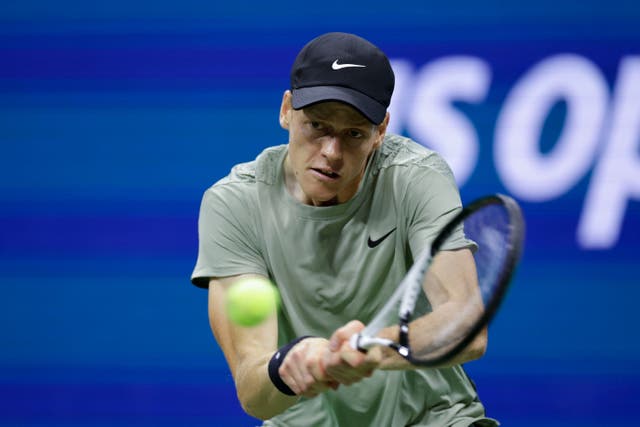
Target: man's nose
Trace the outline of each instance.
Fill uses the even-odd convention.
[[[323,143],[322,148],[322,152],[324,156],[331,160],[340,160],[342,157],[342,149],[340,137],[336,135],[327,135]]]

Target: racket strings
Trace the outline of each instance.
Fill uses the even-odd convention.
[[[468,346],[495,314],[505,294],[512,275],[520,256],[524,237],[524,221],[519,207],[516,201],[504,195],[492,195],[477,200],[468,205],[445,226],[427,249],[417,257],[412,267],[388,301],[364,330],[352,337],[352,346],[363,350],[379,345],[393,348],[413,363],[425,366],[436,366],[448,360]],[[449,262],[456,262],[446,267],[446,277],[438,277],[430,267],[436,263],[439,256],[453,250],[470,249],[473,256],[473,262],[466,263],[456,272],[458,259],[448,258]],[[377,333],[388,327],[404,327],[409,320],[407,342],[380,338]]]
[[[485,205],[464,218],[462,229],[465,238],[473,242],[472,249],[477,277],[477,288],[473,297],[468,298],[462,306],[458,304],[449,306],[441,301],[439,309],[441,316],[445,310],[453,310],[444,317],[452,320],[445,324],[440,324],[431,331],[413,327],[409,336],[409,342],[413,358],[417,361],[433,360],[449,353],[467,339],[486,313],[487,307],[491,306],[500,288],[501,276],[507,263],[512,244],[512,219],[506,206],[498,203]],[[425,279],[432,282],[440,282],[438,286],[428,286],[430,293],[426,296],[428,300],[435,302],[443,297],[439,294],[447,288],[447,284],[433,274],[428,273]],[[455,241],[460,241],[453,231],[443,243],[441,247],[446,248]]]

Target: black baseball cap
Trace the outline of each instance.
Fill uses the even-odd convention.
[[[387,56],[377,47],[368,41],[354,34],[334,32],[322,35],[312,40],[303,47],[294,61],[291,72],[292,105],[295,110],[323,101],[338,101],[346,103],[357,109],[374,124],[379,124],[383,121],[392,96],[395,80],[394,74]]]

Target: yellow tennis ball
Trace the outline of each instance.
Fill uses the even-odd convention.
[[[261,278],[248,278],[239,280],[231,285],[226,294],[226,305],[227,315],[231,321],[241,326],[246,327],[258,325],[276,311],[280,302],[279,294],[276,288],[269,280]]]

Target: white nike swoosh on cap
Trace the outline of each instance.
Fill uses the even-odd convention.
[[[352,67],[362,68],[366,67],[366,65],[352,64],[347,64],[349,63],[344,64],[340,64],[338,63],[339,59],[336,59],[332,64],[332,66],[331,66],[333,70],[339,70],[345,68],[354,68]]]

